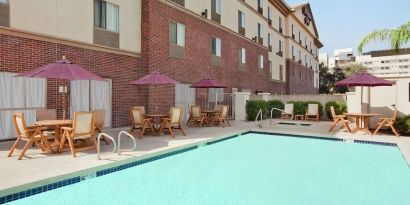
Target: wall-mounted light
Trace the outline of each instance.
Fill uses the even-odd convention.
[[[207,18],[208,16],[208,9],[205,9],[204,12],[201,12],[202,17]]]
[[[256,36],[251,39],[256,42],[257,40],[257,36]]]

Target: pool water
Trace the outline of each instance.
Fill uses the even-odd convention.
[[[53,190],[12,202],[12,204],[28,204],[32,205],[57,204],[147,204],[151,205],[160,204],[213,204],[248,204],[252,205],[271,204],[287,204],[292,205],[305,204],[350,204],[370,205],[387,204],[391,205],[410,204],[410,169],[397,147],[393,147],[362,144],[350,144],[332,141],[254,134],[248,134],[242,136],[134,167]]]

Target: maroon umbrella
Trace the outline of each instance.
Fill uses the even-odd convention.
[[[213,79],[203,79],[199,81],[198,81],[190,86],[192,88],[207,88],[207,92],[206,97],[207,100],[208,102],[209,97],[209,88],[225,88],[227,87],[218,81]],[[207,105],[209,108],[209,101],[208,103],[207,101]],[[217,103],[216,101],[215,103]]]
[[[155,102],[158,102],[157,97],[158,94],[157,85],[160,85],[175,84],[179,82],[159,72],[154,72],[152,73],[147,75],[139,79],[132,82],[132,84],[137,85],[155,85]],[[156,104],[156,110],[158,110],[158,106]]]
[[[25,77],[38,78],[57,79],[62,80],[62,85],[64,89],[67,85],[67,80],[89,80],[106,81],[105,79],[91,72],[86,70],[75,64],[67,60],[65,56],[63,56],[62,59],[57,61],[35,69],[31,70],[27,72],[16,75],[15,77]],[[66,117],[67,97],[67,93],[63,92],[62,102],[63,112],[63,118],[65,121]]]
[[[361,106],[363,103],[363,87],[367,87],[384,86],[392,86],[392,83],[386,80],[377,77],[368,73],[363,72],[359,72],[345,79],[340,81],[335,84],[337,86],[349,86],[347,87],[354,86],[361,86]]]

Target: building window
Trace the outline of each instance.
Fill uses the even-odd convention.
[[[293,39],[295,40],[294,29],[294,25],[292,24],[291,26],[292,38]]]
[[[279,52],[283,52],[283,43],[280,39],[279,42]]]
[[[268,22],[271,27],[272,24],[272,11],[271,7],[268,7]]]
[[[185,0],[171,0],[171,1],[176,3],[182,6],[185,6]]]
[[[238,32],[243,35],[245,35],[245,15],[242,11],[238,11]]]
[[[212,37],[212,55],[220,57],[221,55],[221,40],[220,38]]]
[[[119,7],[116,5],[109,2],[104,1],[100,0],[94,0],[94,26],[99,28],[118,33],[119,31]]]
[[[292,59],[295,60],[295,56],[294,47],[292,44],[292,50],[291,48],[292,54]]]
[[[282,25],[282,19],[283,18],[279,17],[279,32],[282,33],[283,32]]]
[[[215,4],[215,8],[213,9],[215,9],[215,13],[219,14],[220,16],[221,12],[221,0],[212,0],[215,2],[214,6]]]
[[[183,47],[185,46],[185,26],[182,24],[174,22],[170,22],[169,25],[169,37],[170,43],[176,44],[177,45]]]
[[[264,59],[263,55],[259,55],[258,60],[258,67],[259,69],[263,69],[264,67]]]
[[[262,14],[263,14],[263,8],[264,0],[258,0],[258,12]]]
[[[220,23],[221,21],[221,0],[211,0],[211,19],[216,22]]]
[[[259,23],[258,24],[258,37],[262,37],[263,30],[263,26]]]
[[[240,63],[245,64],[246,62],[246,50],[245,48],[241,48],[240,50],[239,48],[239,61]]]
[[[301,32],[299,30],[299,42],[301,45]]]
[[[269,32],[268,34],[268,43],[269,51],[272,51],[272,36]]]
[[[0,0],[0,3],[7,4],[9,4],[9,0]]]
[[[279,65],[279,80],[282,81],[283,81],[283,65]]]

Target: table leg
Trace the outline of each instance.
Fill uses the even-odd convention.
[[[369,117],[367,117],[363,116],[363,130],[367,132],[368,134],[372,134],[369,129]]]
[[[358,116],[353,117],[355,118],[355,125],[356,125],[355,129],[352,130],[352,132],[356,132],[360,130],[360,117]]]

